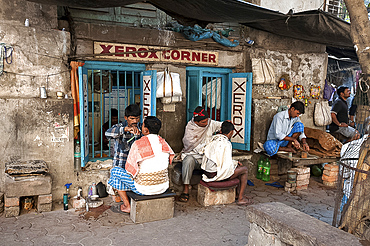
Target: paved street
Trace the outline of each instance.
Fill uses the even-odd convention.
[[[0,217],[0,231],[1,245],[124,245],[164,245],[168,246],[209,245],[246,245],[248,240],[249,224],[246,218],[245,208],[234,204],[223,206],[201,207],[195,200],[196,191],[192,190],[190,201],[186,203],[176,203],[174,218],[168,220],[139,224],[135,224],[130,220],[129,215],[117,214],[107,209],[113,202],[110,197],[104,199],[105,204],[94,212],[86,213],[72,209],[64,212],[61,205],[56,204],[53,212],[40,213],[32,212],[11,218]],[[255,203],[276,201],[284,203],[325,222],[331,224],[334,202],[334,191],[325,187],[311,178],[308,190],[295,195],[285,192],[283,188],[278,188],[267,186],[261,180],[252,180],[256,186],[248,186],[248,196],[252,197]]]

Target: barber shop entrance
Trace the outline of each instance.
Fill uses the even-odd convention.
[[[113,157],[113,141],[106,140],[105,135],[105,131],[113,125],[124,121],[125,109],[130,104],[138,104],[141,108],[143,113],[141,117],[151,115],[155,115],[155,93],[151,93],[156,86],[156,75],[155,71],[145,71],[145,64],[135,64],[129,63],[107,62],[87,61],[84,66],[79,68],[80,107],[80,127],[81,161],[82,168],[90,160],[103,159]]]

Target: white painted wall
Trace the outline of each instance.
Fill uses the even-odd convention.
[[[266,8],[284,13],[284,14],[288,13],[289,10],[292,9],[294,10],[294,13],[299,12],[310,10],[319,9],[323,4],[325,0],[283,0],[277,1],[265,0],[261,0],[260,6]]]

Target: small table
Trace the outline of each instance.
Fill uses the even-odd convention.
[[[309,153],[307,158],[301,158],[299,154],[293,154],[293,157],[289,157],[289,153],[285,152],[286,153],[277,153],[278,174],[281,175],[286,174],[288,170],[292,168],[293,167],[300,167],[309,166],[317,164],[327,163],[334,162],[338,161],[341,158],[337,157],[319,157],[315,155],[310,154]]]

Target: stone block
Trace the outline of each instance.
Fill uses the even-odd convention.
[[[310,173],[306,174],[297,175],[297,181],[301,180],[305,180],[310,178]]]
[[[309,179],[304,179],[306,180],[297,180],[296,185],[298,186],[296,187],[301,186],[308,185],[309,183]]]
[[[284,188],[286,192],[294,192],[296,189],[296,187],[292,187],[290,188],[286,187]]]
[[[141,223],[160,220],[164,220],[168,219],[173,218],[174,210],[174,197],[167,197],[163,198],[154,199],[137,201],[131,198],[131,209],[130,216],[131,220],[135,223]]]
[[[295,188],[296,187],[296,183],[293,183],[285,182],[285,187],[290,188]]]
[[[310,168],[308,167],[298,167],[296,168],[291,168],[290,170],[297,172],[298,175],[309,174],[310,172]]]
[[[18,206],[14,206],[16,207],[5,207],[4,213],[5,211],[5,217],[13,217],[18,216],[20,212],[20,207]]]
[[[250,233],[248,237],[248,245],[261,246],[269,245],[274,246],[300,245],[298,246],[309,245],[316,245],[327,246],[331,245],[342,246],[361,246],[360,239],[356,236],[332,226],[329,224],[312,217],[289,206],[278,202],[273,202],[269,203],[262,203],[251,205],[246,207],[246,214],[250,224]]]
[[[328,176],[324,174],[322,175],[322,179],[323,181],[332,182],[336,182],[337,180],[337,176]]]
[[[340,171],[335,171],[325,170],[324,168],[323,174],[329,176],[333,176],[337,177],[339,172]]]
[[[336,181],[334,182],[323,181],[323,184],[326,186],[335,188],[336,186],[337,188],[337,182]]]
[[[39,204],[37,208],[38,212],[48,212],[52,211],[52,203],[47,203],[49,204]]]
[[[202,185],[198,185],[198,191],[197,200],[199,204],[203,206],[207,206],[223,204],[229,204],[235,202],[236,188],[232,188],[227,190],[212,191],[208,188]]]
[[[52,203],[52,194],[47,194],[49,195],[39,195],[38,198],[38,204],[43,204]]]
[[[335,162],[335,164],[327,164],[324,166],[324,170],[335,171],[339,171],[339,164],[338,166]]]
[[[19,201],[19,197],[11,197],[5,196],[5,207],[13,207],[18,206],[20,205]]]
[[[297,191],[300,190],[307,190],[308,189],[308,185],[304,185],[300,186],[297,185],[296,189]]]
[[[51,193],[52,181],[51,177],[48,173],[47,175],[28,177],[21,177],[14,179],[8,175],[5,175],[5,186],[6,196],[13,197],[31,196],[42,195]]]

